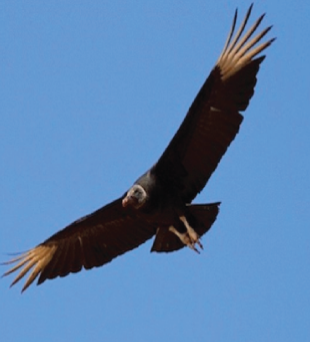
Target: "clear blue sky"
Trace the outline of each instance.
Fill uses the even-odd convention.
[[[151,241],[104,267],[47,282],[20,295],[21,283],[9,290],[12,277],[0,280],[0,329],[2,341],[85,341],[134,342],[187,341],[310,341],[310,209],[310,133],[309,32],[310,4],[305,1],[256,1],[252,19],[267,11],[264,25],[275,25],[269,37],[277,36],[277,41],[267,52],[268,56],[261,68],[255,95],[248,109],[240,132],[204,191],[197,197],[196,202],[222,201],[220,216],[203,240],[205,251],[199,256],[187,249],[168,255],[150,254]],[[7,253],[27,250],[77,218],[93,211],[124,193],[137,177],[156,161],[178,127],[197,92],[216,61],[226,39],[236,6],[242,18],[250,1],[175,1],[14,1],[2,0],[0,4],[0,194],[0,260],[8,259]]]

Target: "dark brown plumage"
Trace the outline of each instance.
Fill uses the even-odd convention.
[[[178,250],[186,245],[198,252],[196,245],[202,248],[200,237],[210,229],[218,214],[219,203],[196,205],[190,203],[204,187],[239,130],[243,118],[240,112],[246,109],[253,94],[259,67],[265,57],[258,55],[271,44],[274,39],[257,45],[272,27],[268,27],[252,38],[252,36],[264,17],[262,15],[246,33],[244,30],[252,9],[251,5],[238,32],[233,36],[237,18],[236,11],[231,31],[223,51],[213,69],[196,97],[179,129],[159,160],[152,168],[136,181],[132,188],[123,196],[93,213],[74,222],[31,250],[6,263],[10,264],[17,263],[4,276],[20,270],[12,285],[19,281],[27,272],[32,270],[23,288],[24,291],[38,276],[38,285],[46,280],[80,271],[82,267],[88,269],[106,264],[116,257],[138,246],[155,235],[152,251],[167,252]]]

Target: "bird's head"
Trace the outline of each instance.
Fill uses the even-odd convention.
[[[137,184],[135,184],[127,193],[125,197],[123,198],[122,203],[123,207],[130,206],[131,206],[136,209],[137,209],[144,205],[148,197],[146,192],[142,186]]]

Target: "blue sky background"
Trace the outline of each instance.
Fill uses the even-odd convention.
[[[199,256],[187,249],[168,255],[150,254],[151,241],[104,267],[47,282],[20,295],[21,283],[9,290],[12,277],[0,280],[0,331],[2,341],[144,341],[310,341],[310,226],[310,181],[310,104],[309,61],[310,5],[307,1],[256,1],[252,20],[267,11],[263,26],[275,25],[269,37],[277,36],[277,41],[267,52],[268,56],[261,68],[255,95],[247,111],[239,134],[205,189],[194,201],[204,203],[222,200],[220,216],[203,241],[206,250]],[[239,7],[240,18],[244,16],[250,1],[165,1],[15,1],[1,0],[0,5],[0,218],[0,260],[8,259],[7,253],[27,250],[77,218],[93,211],[124,193],[138,177],[156,161],[180,124],[196,94],[219,56],[229,31],[235,7]]]

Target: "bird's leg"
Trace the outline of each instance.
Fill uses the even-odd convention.
[[[186,245],[193,250],[198,253],[201,253],[196,249],[195,244],[191,239],[188,233],[189,232],[180,233],[174,226],[170,226],[169,228],[169,232],[170,231],[176,235],[181,241],[184,245]]]
[[[189,238],[190,242],[190,248],[194,249],[197,253],[198,251],[195,247],[196,242],[200,248],[203,249],[203,245],[201,243],[199,239],[199,235],[196,232],[189,224],[185,216],[179,216],[180,219],[184,225],[187,231],[187,234]],[[189,246],[188,243],[187,245]]]

